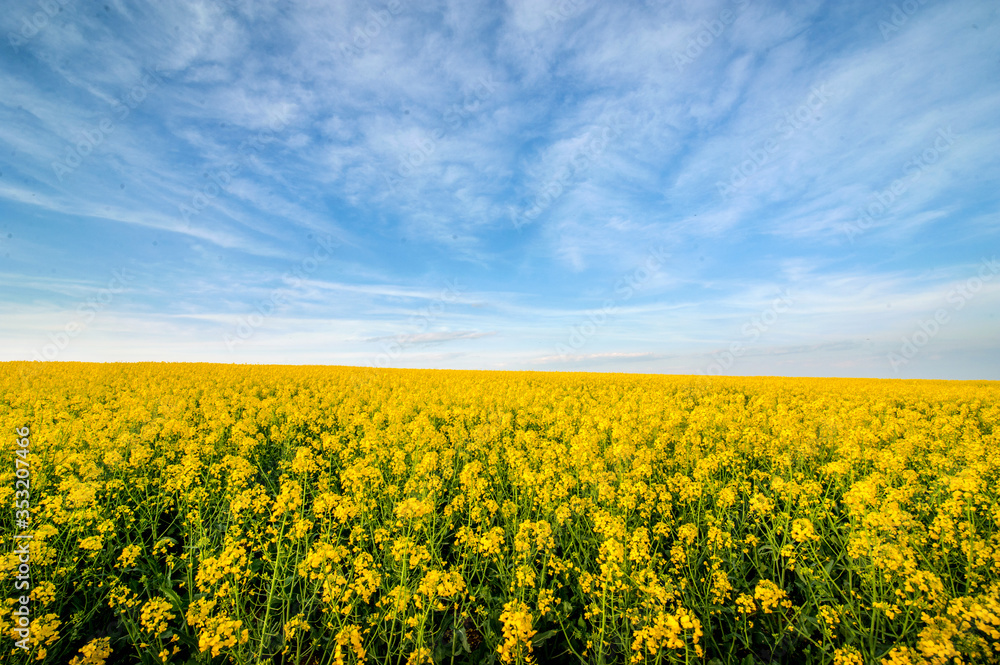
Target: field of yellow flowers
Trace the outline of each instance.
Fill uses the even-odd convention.
[[[321,665],[348,663],[1000,663],[1000,386],[995,382],[956,382],[700,377],[606,374],[384,370],[341,367],[0,362],[0,428],[4,441],[0,474],[0,574],[3,578],[0,663],[297,663]]]

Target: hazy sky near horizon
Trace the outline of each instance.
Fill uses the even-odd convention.
[[[0,15],[0,360],[191,361],[710,374],[1000,379],[1000,4],[980,0],[880,2],[610,2],[563,0],[341,2],[221,0],[171,2],[28,0]]]

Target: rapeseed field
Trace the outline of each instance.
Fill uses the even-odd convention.
[[[342,367],[173,364],[0,363],[0,426],[4,459],[0,465],[0,573],[4,580],[0,659],[4,663],[199,663],[339,665],[345,663],[746,663],[927,664],[1000,662],[1000,387],[997,383],[362,369]]]

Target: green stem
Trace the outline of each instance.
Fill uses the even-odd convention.
[[[272,599],[274,595],[279,573],[282,542],[282,537],[284,532],[285,518],[283,514],[277,537],[276,546],[276,551],[271,583],[266,601],[266,608],[256,660],[260,663],[266,637],[269,635],[268,627],[271,610]]]

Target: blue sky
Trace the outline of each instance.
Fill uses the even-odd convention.
[[[1000,4],[978,1],[839,2],[599,2],[588,0],[269,2],[250,0],[152,2],[29,0],[0,13],[0,359],[127,361],[147,360],[702,374],[1000,379]]]

